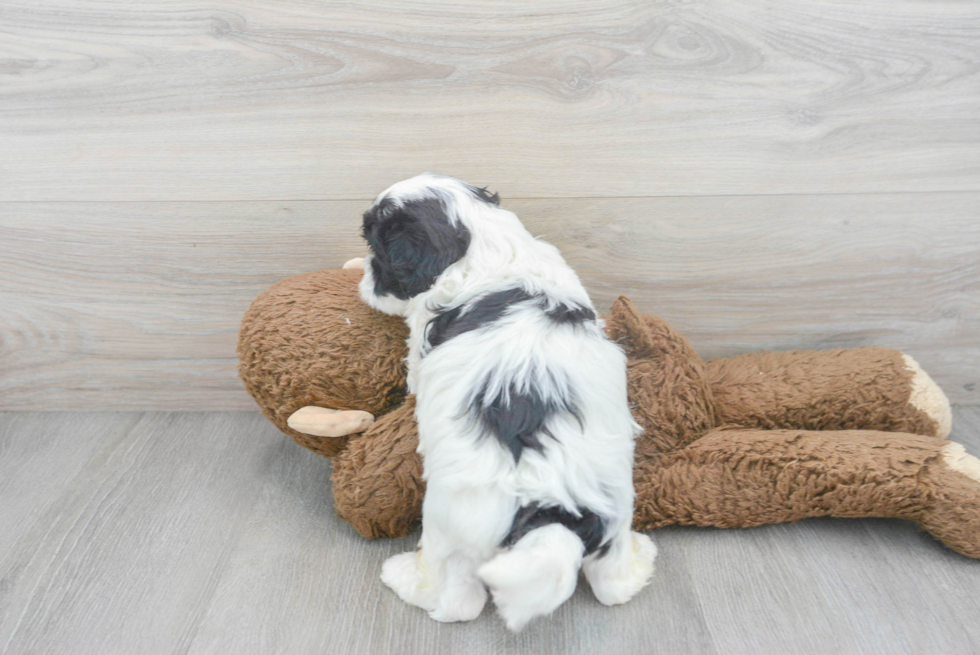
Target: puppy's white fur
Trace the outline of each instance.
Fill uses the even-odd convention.
[[[382,578],[405,601],[425,609],[440,621],[470,620],[481,612],[489,585],[499,612],[511,629],[520,629],[535,617],[552,612],[572,594],[585,549],[579,536],[559,523],[531,530],[509,549],[499,546],[510,531],[517,509],[530,503],[563,509],[577,517],[583,507],[603,517],[608,553],[584,556],[586,576],[601,603],[624,603],[645,585],[652,574],[656,550],[649,538],[629,531],[633,505],[633,439],[638,429],[628,410],[625,355],[603,335],[601,320],[559,325],[541,310],[562,305],[595,310],[582,284],[554,246],[532,237],[514,214],[474,196],[471,188],[455,179],[425,174],[392,186],[378,198],[396,204],[437,197],[454,227],[469,230],[470,242],[464,256],[439,274],[429,289],[408,299],[376,294],[369,255],[360,288],[363,299],[379,311],[405,316],[409,326],[408,389],[417,395],[417,420],[427,488],[423,506],[423,527],[419,552],[395,556],[385,563]],[[560,412],[549,419],[541,450],[525,449],[518,460],[468,414],[481,388],[489,395],[533,387],[547,403],[573,398],[579,417]],[[486,295],[519,286],[541,302],[515,304],[494,323],[463,333],[431,349],[426,339],[427,324],[446,308],[462,307]]]

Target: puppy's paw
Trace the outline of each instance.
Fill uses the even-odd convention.
[[[657,552],[656,546],[648,535],[633,532],[628,543],[621,547],[621,552],[612,551],[604,557],[593,560],[585,565],[585,573],[596,598],[605,605],[617,605],[627,602],[648,584],[654,572],[654,562]]]
[[[429,611],[435,610],[435,605],[431,585],[427,579],[427,573],[420,551],[402,553],[388,558],[382,566],[381,581],[392,589],[405,602]]]
[[[444,622],[468,621],[476,619],[482,611],[487,599],[487,592],[480,580],[474,580],[472,583],[450,587],[443,591],[434,609],[429,612],[430,617],[437,621]]]

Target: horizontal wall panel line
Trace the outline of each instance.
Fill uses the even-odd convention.
[[[581,277],[599,309],[606,309],[621,293],[630,296],[642,310],[658,314],[687,335],[706,358],[752,351],[844,347],[875,344],[903,349],[917,358],[957,403],[980,403],[980,193],[778,196],[504,201],[534,233],[557,245]],[[0,409],[245,409],[253,407],[236,378],[235,342],[240,318],[254,297],[277,281],[302,272],[335,267],[365,252],[359,229],[363,201],[322,202],[122,203],[0,203],[0,386]]]
[[[948,194],[976,194],[980,192],[972,189],[950,189],[937,191],[885,191],[851,192],[786,193],[719,194],[677,195],[667,194],[627,196],[605,196],[601,195],[583,196],[521,196],[502,196],[503,201],[594,200],[626,200],[692,198],[704,197],[721,199],[728,198],[823,196],[891,196],[929,194],[933,195]],[[360,198],[277,198],[212,200],[203,199],[167,200],[93,200],[71,199],[47,200],[0,200],[0,206],[42,203],[46,204],[61,203],[104,203],[108,204],[179,203],[213,204],[228,203],[289,203],[312,202],[350,202],[371,203],[376,196]],[[488,190],[500,193],[496,187],[479,182],[480,186],[487,186]]]

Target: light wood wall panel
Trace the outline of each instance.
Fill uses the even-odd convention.
[[[760,349],[820,348],[877,344],[905,349],[921,361],[957,403],[980,403],[980,193],[733,197],[506,200],[503,204],[521,215],[531,230],[559,246],[603,309],[620,294],[630,295],[643,310],[657,313],[689,336],[702,355],[719,356]],[[245,409],[253,406],[236,379],[235,342],[239,319],[253,298],[275,281],[300,272],[338,266],[364,249],[357,232],[365,201],[315,202],[113,203],[0,203],[0,409]]]
[[[980,6],[956,0],[868,0],[856,3],[764,0],[480,2],[332,2],[236,0],[132,2],[128,0],[6,0],[0,7],[0,200],[280,200],[369,198],[395,180],[429,169],[503,187],[513,197],[588,197],[980,190],[980,73]]]

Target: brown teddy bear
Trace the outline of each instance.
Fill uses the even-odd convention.
[[[672,524],[742,528],[815,516],[900,518],[912,520],[958,553],[980,559],[980,461],[946,439],[952,423],[947,397],[911,358],[895,350],[873,347],[824,351],[765,352],[703,362],[684,337],[654,316],[639,313],[628,299],[620,297],[605,318],[607,334],[627,351],[631,410],[644,431],[636,443],[634,478],[636,493],[634,528],[641,531]],[[259,295],[245,315],[239,338],[240,377],[266,416],[301,445],[333,459],[333,491],[337,512],[366,537],[402,537],[413,530],[420,517],[423,492],[413,396],[406,394],[405,364],[407,328],[401,319],[375,312],[358,298],[357,286],[362,274],[355,259],[348,270],[326,270],[288,278]]]

